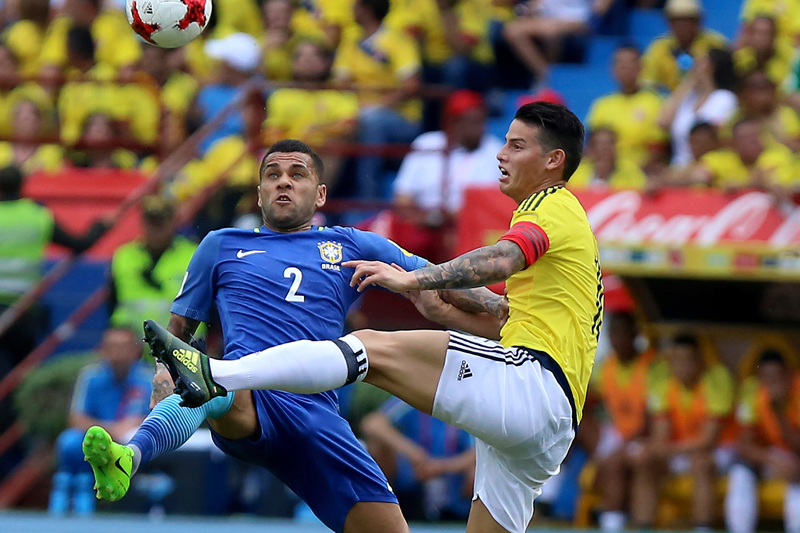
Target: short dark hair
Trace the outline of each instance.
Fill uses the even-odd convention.
[[[705,121],[701,121],[694,124],[690,129],[689,134],[691,135],[697,132],[706,131],[710,132],[716,139],[717,135],[717,130],[716,126],[709,122]]]
[[[578,167],[582,156],[585,133],[584,126],[576,115],[564,106],[547,102],[533,102],[522,106],[517,110],[514,119],[519,120],[529,126],[540,128],[539,142],[550,150],[559,149],[564,150],[566,158],[562,178],[567,182]]]
[[[67,42],[68,50],[72,51],[80,57],[84,59],[94,59],[95,51],[95,44],[90,29],[86,27],[71,27],[68,33]]]
[[[782,353],[777,350],[773,349],[767,349],[762,351],[759,357],[758,365],[773,363],[778,364],[785,368],[788,366],[786,361]]]
[[[378,21],[383,21],[387,15],[390,8],[390,4],[389,0],[358,0],[362,5],[364,7],[369,10]]]
[[[293,139],[284,139],[277,142],[271,146],[264,156],[261,163],[259,171],[259,177],[263,176],[266,167],[266,163],[269,156],[274,153],[288,153],[297,152],[307,154],[311,157],[314,165],[314,169],[320,182],[322,182],[324,173],[324,165],[320,156],[308,145],[301,141]]]
[[[10,165],[0,169],[0,195],[16,197],[20,194],[24,179],[24,175],[20,168],[14,165]]]
[[[625,51],[629,51],[634,52],[637,56],[641,56],[641,49],[635,42],[631,41],[624,41],[619,44],[615,52]]]
[[[684,332],[676,335],[673,339],[673,344],[677,346],[688,346],[697,349],[701,346],[696,335],[692,333]]]
[[[713,78],[716,89],[723,89],[731,91],[735,91],[738,84],[738,79],[732,55],[729,50],[721,48],[711,48],[708,52],[708,57],[712,64],[713,68]]]

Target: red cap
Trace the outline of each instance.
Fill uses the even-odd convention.
[[[484,100],[480,93],[470,90],[462,89],[454,92],[447,98],[445,111],[446,116],[452,118],[457,117],[472,109],[483,109],[485,105]]]
[[[517,103],[517,107],[521,107],[525,104],[539,102],[545,102],[562,105],[566,105],[566,101],[560,93],[550,88],[544,88],[531,95],[523,95],[518,98]]]

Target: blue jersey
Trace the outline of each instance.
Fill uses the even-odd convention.
[[[359,259],[395,263],[407,270],[419,269],[427,264],[425,260],[407,252],[392,242],[376,234],[346,227],[319,228],[293,233],[279,233],[263,227],[252,230],[225,229],[209,233],[198,247],[189,265],[181,291],[173,303],[172,312],[195,320],[208,321],[212,304],[216,304],[225,340],[225,359],[233,359],[274,346],[297,340],[327,340],[341,336],[348,310],[359,295],[355,287],[349,287],[353,269],[341,267],[342,262]]]

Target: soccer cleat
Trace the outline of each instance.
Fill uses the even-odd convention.
[[[215,397],[227,395],[227,390],[213,381],[209,367],[208,356],[173,335],[164,328],[152,320],[145,320],[144,325],[145,340],[150,347],[152,356],[166,366],[175,384],[175,392],[181,396],[182,400],[180,405],[184,407],[198,407]]]
[[[133,450],[128,447],[114,442],[109,434],[102,427],[94,426],[88,429],[83,440],[82,449],[86,460],[91,465],[95,480],[94,487],[97,499],[104,499],[112,502],[120,500],[127,492],[130,486],[130,481],[132,466]]]

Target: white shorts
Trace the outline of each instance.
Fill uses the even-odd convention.
[[[521,348],[505,348],[495,341],[450,331],[450,341],[443,369],[434,400],[433,416],[475,435],[477,455],[474,498],[479,498],[496,521],[511,533],[524,533],[533,515],[533,503],[545,482],[558,472],[575,436],[575,414],[572,405],[570,388],[562,372],[547,354]],[[555,375],[560,374],[561,385]]]

